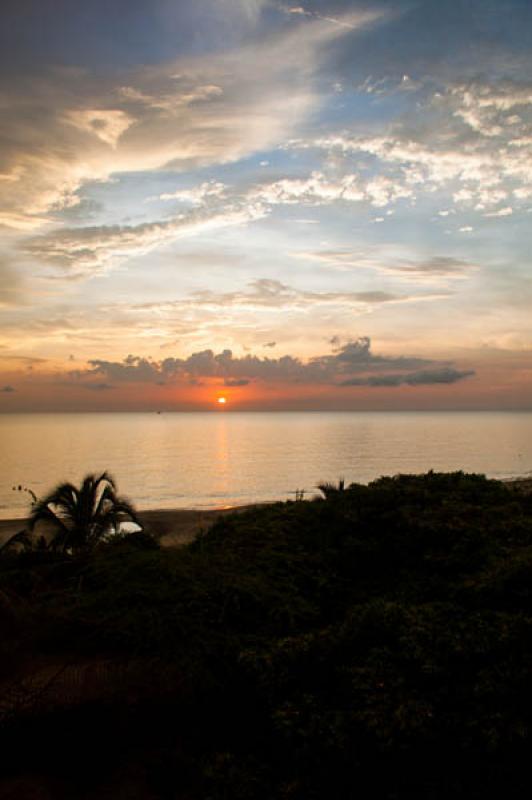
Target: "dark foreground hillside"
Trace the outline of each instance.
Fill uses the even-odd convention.
[[[45,553],[4,557],[0,564],[0,798],[224,800],[394,798],[471,798],[528,796],[531,787],[532,659],[532,496],[483,478],[458,474],[392,477],[328,494],[328,499],[277,504],[224,518],[189,547],[162,551],[145,535],[106,545],[84,560],[70,560]]]

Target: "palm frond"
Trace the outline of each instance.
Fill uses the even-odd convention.
[[[100,513],[97,519],[95,519],[95,528],[100,532],[95,534],[100,538],[106,535],[112,529],[118,534],[121,522],[130,521],[137,525],[143,531],[143,526],[137,515],[135,510],[131,504],[125,500],[118,499],[115,503]]]
[[[39,502],[32,511],[28,523],[30,530],[33,530],[38,522],[43,521],[49,522],[53,525],[63,530],[68,531],[69,529],[62,516],[54,511],[50,506],[53,502],[49,503],[46,498]]]
[[[114,478],[105,470],[96,480],[95,478],[95,482],[96,488],[103,482],[107,483],[116,492],[116,484]]]
[[[87,475],[79,488],[70,483],[59,484],[49,495],[35,505],[30,515],[29,526],[31,531],[40,520],[49,523],[56,532],[51,542],[51,548],[79,552],[89,549],[112,530],[118,531],[122,521],[129,519],[142,529],[142,525],[133,506],[128,501],[117,496],[115,481],[106,471],[99,476]]]
[[[106,505],[109,506],[113,505],[117,502],[117,498],[113,487],[108,484],[104,488],[100,496],[93,515],[97,516],[103,511]]]
[[[124,499],[118,499],[114,506],[115,511],[117,511],[120,515],[128,517],[136,524],[141,528],[143,528],[143,525],[140,520],[135,509],[132,504]]]
[[[344,491],[345,491],[345,480],[343,478],[339,480],[337,485],[331,482],[324,482],[317,485],[317,487],[326,499],[328,499]]]
[[[63,483],[54,488],[44,499],[34,503],[31,514],[32,518],[41,508],[52,506],[62,511],[64,515],[68,516],[74,513],[78,502],[79,491],[72,483]]]

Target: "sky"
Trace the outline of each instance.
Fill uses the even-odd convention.
[[[367,2],[308,0],[301,5],[269,0],[96,0],[3,0],[0,39],[0,412],[119,410],[528,410],[532,409],[532,4],[527,0],[373,0]]]

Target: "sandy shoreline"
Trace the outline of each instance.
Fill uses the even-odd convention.
[[[151,533],[158,538],[163,546],[176,546],[189,542],[202,530],[206,529],[219,518],[230,513],[240,512],[256,506],[250,505],[245,505],[228,508],[203,510],[187,509],[177,509],[147,510],[138,512],[139,517],[143,523],[146,531]],[[25,518],[20,519],[0,520],[0,545],[11,536],[25,527]]]

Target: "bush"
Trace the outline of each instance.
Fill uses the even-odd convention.
[[[5,724],[4,758],[14,771],[27,769],[20,752],[39,752],[32,766],[57,782],[57,797],[76,796],[90,763],[93,798],[102,794],[114,774],[134,775],[142,797],[233,798],[347,798],[363,796],[389,798],[481,797],[490,792],[515,797],[528,786],[528,733],[532,720],[532,697],[529,678],[532,661],[532,498],[476,475],[431,473],[420,476],[399,476],[327,492],[327,498],[276,504],[225,517],[188,547],[164,551],[142,533],[101,545],[83,559],[35,562],[11,559],[0,567],[3,586],[17,605],[17,626],[9,626],[3,646],[11,654],[11,671],[27,669],[28,659],[81,664],[105,661],[115,683],[90,684],[90,694],[65,709],[57,700]],[[54,754],[70,752],[74,766],[66,783]],[[88,733],[87,718],[94,714],[106,728],[100,738]],[[118,742],[111,759],[106,749]]]

